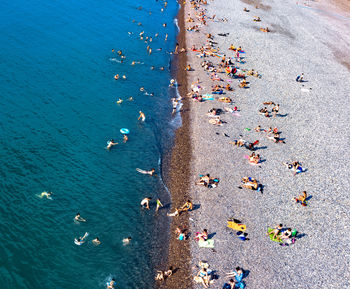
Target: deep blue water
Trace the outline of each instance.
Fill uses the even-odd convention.
[[[134,168],[148,169],[155,167],[159,176],[160,170],[159,161],[165,144],[172,136],[171,98],[173,93],[168,86],[170,77],[169,64],[172,56],[165,52],[173,50],[177,31],[174,21],[178,7],[177,1],[170,1],[162,14],[163,1],[143,1],[79,0],[73,1],[13,0],[0,2],[0,220],[1,227],[0,258],[0,288],[60,288],[105,288],[106,281],[113,277],[117,280],[117,288],[151,288],[153,283],[153,262],[162,246],[156,239],[159,234],[166,234],[165,210],[158,213],[140,210],[139,203],[146,196],[168,199],[160,178],[138,174]],[[86,232],[90,234],[85,244],[76,247],[73,240]],[[125,126],[131,131],[128,142],[124,145],[120,131]],[[36,195],[44,191],[54,192],[53,200],[41,199]],[[87,223],[75,224],[73,219],[77,212],[87,219]],[[140,40],[138,34],[145,30],[144,36],[153,36],[153,41],[148,44]],[[107,141],[112,138],[120,143],[109,151],[105,149]],[[145,124],[137,121],[139,110],[145,111],[147,118]],[[126,58],[122,64],[114,60],[122,60],[112,49],[122,50]],[[121,240],[129,235],[133,238],[130,246],[123,246]],[[103,244],[95,248],[90,241],[97,236]],[[139,90],[142,85],[149,92],[154,92],[154,96],[146,95]],[[113,80],[116,73],[127,76],[126,80]],[[153,51],[150,56],[145,48],[149,44]],[[119,98],[125,101],[121,105],[115,103]],[[133,60],[143,63],[131,65]],[[169,40],[163,41],[167,32]],[[125,100],[132,96],[134,101]]]

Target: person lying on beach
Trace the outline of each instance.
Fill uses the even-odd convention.
[[[301,163],[297,162],[299,161],[295,161],[291,163],[283,163],[288,169],[292,169],[294,172],[294,176],[299,173],[303,172],[303,169]]]
[[[306,191],[303,191],[301,196],[300,194],[298,197],[294,197],[292,200],[296,201],[296,203],[300,203],[303,206],[307,206],[306,199],[307,199],[307,195]]]
[[[113,141],[115,140],[111,139],[111,140],[107,142],[107,146],[106,149],[109,150],[110,150],[111,147],[116,145],[119,143]]]
[[[277,127],[274,127],[272,130],[272,126],[271,128],[270,126],[267,132],[268,133],[278,134],[278,135],[281,133],[279,132]]]
[[[171,276],[173,273],[173,268],[171,265],[168,270],[164,271],[164,275],[166,278]]]
[[[222,126],[223,124],[223,123],[218,115],[217,117],[216,115],[216,118],[213,118],[209,119],[209,121],[208,122],[213,125]]]
[[[274,239],[280,234],[283,227],[283,224],[279,224],[278,226],[274,226],[276,227],[271,231],[265,234],[268,235],[266,236],[273,235],[273,239]]]
[[[243,177],[241,181],[242,182],[242,186],[237,187],[240,189],[242,189],[242,187],[247,188],[252,190],[261,191],[262,193],[261,186],[256,179],[249,177]]]
[[[196,184],[198,185],[202,185],[209,188],[215,188],[217,184],[220,181],[216,178],[211,178],[209,174],[208,174],[204,176],[201,176],[199,180]]]
[[[254,130],[257,132],[261,132],[262,130],[262,129],[260,125],[258,125]]]
[[[80,212],[79,214],[78,212],[74,218],[75,221],[80,222],[86,222],[86,220],[80,216]]]
[[[179,209],[175,208],[175,209],[174,213],[167,213],[167,216],[172,217],[176,217],[180,215]]]
[[[150,197],[146,197],[148,198],[144,198],[141,202],[140,204],[142,206],[140,207],[147,208],[145,209],[150,210],[149,203],[152,198]]]
[[[51,192],[45,192],[47,191],[42,192],[40,195],[36,195],[40,198],[46,197],[48,199],[52,200],[51,196],[52,196],[53,193]]]
[[[157,281],[164,281],[165,280],[163,271],[157,270],[157,273],[155,279]]]
[[[260,17],[254,16],[253,21],[256,22],[260,22],[261,21]]]
[[[140,169],[141,168],[136,168],[136,171],[143,174],[147,174],[153,176],[155,173],[155,169],[153,168],[150,170],[149,171]]]
[[[269,140],[271,140],[276,143],[285,143],[285,141],[280,138],[279,134],[275,134],[275,132],[273,135],[269,134],[266,136]]]
[[[247,142],[241,138],[239,140],[235,140],[231,142],[229,142],[229,143],[234,145],[238,147],[240,147],[245,146],[243,145]]]
[[[199,279],[197,279],[204,287],[208,288],[210,283],[210,275],[208,273],[206,268],[200,268],[202,269],[198,272],[197,277],[199,277]]]
[[[260,28],[260,31],[265,32],[270,32],[269,28],[267,27],[265,28]]]
[[[132,239],[133,238],[129,236],[129,237],[123,239],[122,241],[123,245],[128,245]]]
[[[229,282],[224,284],[223,289],[234,289],[236,288],[236,284],[234,280],[232,279],[230,279]]]
[[[96,246],[100,245],[101,243],[101,242],[97,236],[96,238],[92,240],[92,243]]]
[[[245,142],[245,144],[244,144],[247,149],[252,151],[256,150],[255,146],[259,144],[259,140],[254,141],[256,142],[250,143]]]
[[[266,114],[264,113],[268,112],[267,107],[263,107],[265,108],[261,108],[259,111],[259,114]]]

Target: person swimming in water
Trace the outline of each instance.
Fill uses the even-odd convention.
[[[128,245],[132,239],[130,236],[126,238],[125,237],[122,241],[124,246],[125,245]]]
[[[123,137],[123,141],[125,144],[128,140],[128,137],[125,133]]]
[[[148,174],[152,176],[154,175],[155,171],[155,169],[153,168],[149,171],[144,170],[137,168],[135,169],[140,173],[144,174]]]
[[[107,289],[114,289],[116,284],[116,282],[114,278],[109,282],[107,282]]]
[[[101,242],[97,236],[96,238],[92,240],[92,243],[96,246],[100,245],[101,243]]]
[[[81,217],[79,211],[74,218],[75,221],[82,222],[86,222],[86,219],[85,219]]]
[[[144,122],[146,118],[145,114],[141,111],[139,111],[139,115],[140,113],[138,120],[142,119],[140,120],[143,122]]]
[[[86,232],[83,237],[76,238],[74,239],[74,243],[77,245],[81,245],[86,242],[85,241],[84,239],[88,236],[88,232]]]
[[[107,142],[107,148],[106,146],[107,150],[110,150],[111,147],[116,145],[119,143],[114,142],[114,141],[112,138],[111,140]]]
[[[45,191],[43,192],[39,195],[37,196],[41,198],[46,197],[48,199],[52,200],[52,198],[51,197],[53,193],[51,192],[47,192]]]

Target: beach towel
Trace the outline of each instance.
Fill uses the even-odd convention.
[[[214,248],[214,240],[210,239],[206,241],[200,240],[198,242],[198,246],[202,248]]]

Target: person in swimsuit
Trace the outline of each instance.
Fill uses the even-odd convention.
[[[53,193],[51,192],[47,192],[45,191],[43,192],[39,195],[37,195],[41,198],[46,197],[48,199],[53,199],[51,197]]]
[[[266,235],[270,235],[273,234],[273,239],[277,238],[277,237],[280,233],[283,227],[283,226],[284,225],[280,224],[273,229],[273,230],[266,234]]]
[[[142,119],[140,120],[143,122],[144,122],[146,118],[144,113],[141,111],[139,111],[139,116],[138,120]]]
[[[146,197],[148,198],[144,198],[141,202],[141,207],[143,207],[147,209],[148,210],[150,210],[149,203],[149,202],[152,198],[150,197]]]
[[[116,145],[119,144],[113,141],[115,140],[111,139],[109,142],[108,140],[107,147],[106,146],[107,150],[110,150],[111,147]]]
[[[129,244],[132,239],[130,236],[126,238],[125,238],[122,240],[123,244],[124,245],[125,245]]]
[[[156,211],[158,211],[160,207],[163,207],[163,204],[161,202],[159,198],[157,198],[156,203]]]
[[[100,245],[101,243],[98,237],[96,237],[96,238],[92,240],[92,243],[96,246]]]
[[[191,201],[192,200],[187,200],[187,202],[185,202],[185,204],[180,208],[179,212],[190,211],[192,211],[193,207],[193,205]]]
[[[125,133],[123,137],[123,141],[125,144],[128,140],[128,137]]]
[[[209,276],[206,268],[202,268],[198,273],[197,276],[200,277],[202,285],[207,288],[209,287],[210,276]]]
[[[74,243],[77,245],[81,245],[86,242],[84,240],[88,235],[87,231],[83,237],[75,238]]]
[[[114,278],[108,283],[107,284],[107,289],[114,289],[116,284],[116,282]]]
[[[86,222],[86,220],[80,216],[80,212],[79,214],[78,212],[74,218],[75,221],[82,222]]]

